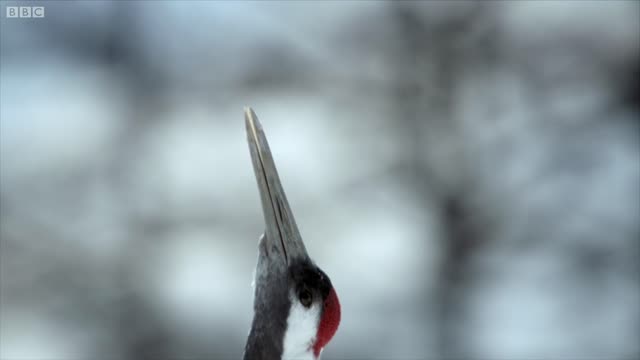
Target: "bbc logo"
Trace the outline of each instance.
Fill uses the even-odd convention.
[[[13,6],[6,6],[6,18],[45,18],[45,8],[41,6],[19,6],[21,7]]]

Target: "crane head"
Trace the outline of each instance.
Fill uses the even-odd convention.
[[[337,330],[341,314],[338,298],[329,278],[310,258],[303,242],[282,186],[262,127],[252,109],[245,107],[245,121],[250,151],[260,195],[265,222],[265,233],[260,237],[258,257],[254,281],[254,317],[245,349],[244,360],[307,359],[318,359],[322,350],[331,339]]]

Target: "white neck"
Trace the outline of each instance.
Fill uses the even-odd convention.
[[[313,345],[315,341],[320,318],[320,308],[319,304],[314,303],[310,308],[306,308],[298,302],[296,298],[292,296],[292,303],[287,322],[287,328],[284,339],[282,360],[317,360],[313,352]]]

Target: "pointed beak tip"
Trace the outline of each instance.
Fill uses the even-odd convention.
[[[257,120],[257,117],[253,109],[249,106],[246,106],[242,109],[244,110],[245,118],[246,119],[252,119]]]
[[[246,106],[243,108],[245,121],[246,123],[250,123],[249,122],[251,118],[251,114],[252,110],[250,107]]]
[[[252,108],[248,106],[245,106],[244,109],[245,124],[247,129],[249,133],[256,137],[258,137],[256,133],[262,130],[261,122],[260,123],[256,114]]]

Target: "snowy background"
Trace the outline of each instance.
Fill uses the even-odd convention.
[[[0,360],[169,359],[240,359],[252,315],[252,275],[263,218],[243,124],[243,105],[253,106],[263,124],[309,253],[330,276],[342,302],[343,318],[336,337],[324,351],[323,359],[489,359],[631,360],[640,355],[640,3],[633,1],[365,2],[81,1],[0,1],[0,328]],[[45,5],[45,19],[5,18],[5,6]]]

